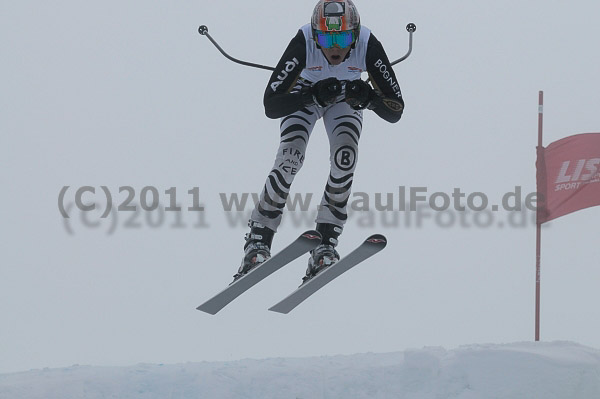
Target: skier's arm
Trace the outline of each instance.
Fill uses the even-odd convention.
[[[264,104],[266,116],[270,118],[275,119],[289,115],[305,107],[308,103],[312,101],[312,96],[305,92],[291,92],[299,75],[306,65],[306,40],[301,30],[299,30],[297,35],[292,39],[272,74],[264,94]]]
[[[394,123],[401,119],[404,108],[404,103],[400,87],[390,62],[381,44],[371,32],[368,44],[366,57],[367,69],[375,90],[376,94],[371,101],[369,108],[373,110],[376,114],[388,122]]]

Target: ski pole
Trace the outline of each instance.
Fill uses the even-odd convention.
[[[413,23],[409,23],[406,27],[406,28],[409,33],[409,48],[406,54],[402,57],[398,59],[391,63],[392,67],[393,66],[403,61],[408,58],[411,54],[412,53],[413,39],[413,34],[416,30],[416,25]]]
[[[208,32],[208,27],[204,25],[201,25],[198,30],[199,34],[207,37],[213,44],[224,56],[230,60],[239,64],[251,67],[268,70],[273,71],[276,69],[271,67],[239,60],[227,54],[212,37]]]

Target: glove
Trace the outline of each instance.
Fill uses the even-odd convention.
[[[332,77],[317,82],[311,87],[311,91],[314,102],[322,107],[329,105],[334,103],[336,98],[341,94],[342,88],[342,83],[336,78]]]
[[[359,110],[364,109],[368,107],[373,99],[375,94],[371,86],[367,83],[359,79],[347,83],[345,89],[345,101],[349,104],[352,109]]]

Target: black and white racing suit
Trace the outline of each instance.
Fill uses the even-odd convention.
[[[334,77],[343,82],[360,79],[362,71],[368,73],[377,95],[368,108],[387,121],[393,123],[400,120],[404,107],[401,90],[389,60],[381,44],[367,27],[362,26],[358,40],[342,63],[335,66],[330,64],[312,38],[311,26],[309,24],[302,27],[288,45],[269,81],[264,96],[265,114],[271,119],[281,118],[280,129],[280,143],[272,170],[269,174],[257,205],[251,215],[251,220],[260,223],[277,232],[293,179],[302,167],[309,138],[317,121],[322,117],[330,144],[330,172],[315,222],[343,226],[347,219],[346,207],[349,199],[358,157],[358,145],[363,125],[363,110],[353,110],[344,100],[344,90],[333,105],[324,107],[306,102],[306,96],[302,96],[301,89],[323,79]]]

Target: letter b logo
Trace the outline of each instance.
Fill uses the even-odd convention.
[[[356,153],[354,149],[350,146],[343,146],[336,151],[335,158],[335,164],[337,168],[343,171],[348,171],[353,169],[356,161]]]

